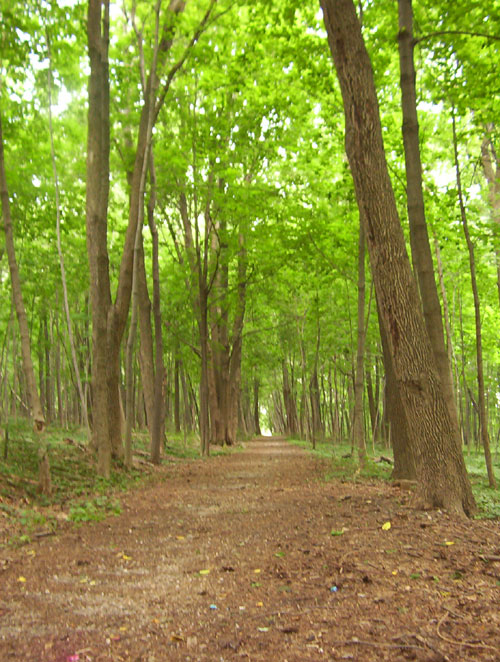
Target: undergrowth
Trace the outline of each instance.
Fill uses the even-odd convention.
[[[52,492],[49,497],[38,493],[38,450],[40,441],[32,430],[30,423],[24,419],[9,420],[0,439],[0,534],[7,529],[10,544],[24,544],[30,542],[33,535],[49,534],[55,530],[60,521],[69,520],[77,524],[88,521],[99,521],[110,515],[121,513],[119,493],[129,489],[136,485],[155,480],[162,475],[148,463],[149,435],[145,432],[135,434],[133,441],[137,461],[130,470],[121,463],[115,461],[109,480],[96,474],[96,456],[88,448],[85,431],[80,429],[63,429],[51,425],[43,435],[43,441],[49,452]],[[199,457],[199,442],[193,436],[186,438],[170,435],[163,449],[163,464],[182,458]]]
[[[389,481],[392,473],[392,466],[382,460],[377,462],[381,457],[392,458],[392,451],[386,447],[376,447],[374,455],[372,448],[368,449],[365,465],[360,471],[355,448],[353,456],[351,445],[346,443],[336,444],[329,442],[317,442],[314,450],[310,442],[292,439],[291,442],[309,450],[317,456],[329,460],[329,467],[325,476],[325,480],[336,479],[356,481],[361,479],[366,480],[371,479]],[[500,491],[492,489],[488,486],[484,457],[481,449],[466,449],[464,457],[478,508],[478,518],[500,519]],[[500,452],[495,452],[493,457],[494,472],[500,484]]]

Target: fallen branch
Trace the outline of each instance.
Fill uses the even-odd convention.
[[[377,458],[375,458],[373,459],[374,463],[380,463],[384,462],[391,465],[393,464],[393,462],[392,458],[381,455]]]
[[[42,532],[36,532],[32,535],[36,538],[39,539],[46,537],[53,536],[55,535],[55,531],[44,531]]]

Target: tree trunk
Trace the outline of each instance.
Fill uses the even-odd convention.
[[[153,417],[154,401],[154,366],[153,333],[151,321],[151,303],[148,290],[144,258],[144,249],[141,241],[138,269],[138,280],[139,294],[138,298],[139,308],[140,341],[139,354],[139,358],[147,423],[148,430],[151,436],[151,430]]]
[[[36,379],[31,354],[31,344],[27,317],[22,293],[20,276],[15,251],[10,204],[6,177],[2,123],[2,119],[0,114],[0,194],[5,234],[5,243],[8,260],[11,281],[12,295],[20,332],[23,370],[26,381],[31,418],[32,417],[35,431],[42,432],[45,427],[45,420],[36,383]]]
[[[285,430],[285,434],[294,438],[297,434],[298,430],[297,411],[296,406],[295,396],[291,388],[287,364],[286,359],[283,359],[282,363],[283,385],[283,396],[286,420]]]
[[[152,239],[153,300],[153,317],[155,337],[155,364],[153,423],[151,438],[151,458],[154,463],[159,463],[161,446],[165,435],[165,405],[164,392],[165,370],[163,352],[163,330],[161,310],[160,289],[159,246],[158,232],[154,216],[156,204],[156,177],[153,156],[151,155],[150,175],[151,181],[151,193],[147,208],[148,218],[148,223]]]
[[[346,150],[352,173],[361,218],[364,226],[375,287],[397,382],[408,424],[408,429],[416,461],[419,505],[448,509],[459,514],[472,514],[475,510],[475,502],[454,428],[444,399],[420,305],[417,287],[412,273],[386,162],[377,100],[372,70],[352,0],[321,0],[329,44],[335,64],[344,102],[346,129]]]
[[[365,243],[363,227],[360,221],[359,233],[358,252],[358,295],[357,318],[357,343],[356,368],[354,386],[354,408],[353,439],[357,449],[359,466],[363,469],[366,459],[366,446],[363,407],[364,373],[365,329]]]
[[[494,223],[494,247],[496,259],[497,275],[497,290],[500,303],[500,250],[498,246],[498,233],[500,226],[500,161],[491,137],[493,129],[493,125],[486,126],[486,134],[483,139],[481,149],[481,154],[484,173],[488,183],[488,193],[492,211],[492,219]]]
[[[453,141],[457,188],[460,211],[463,229],[468,249],[471,281],[474,303],[476,338],[476,354],[478,397],[478,408],[480,435],[483,447],[488,476],[489,486],[495,488],[496,482],[493,469],[491,456],[485,393],[481,321],[480,304],[477,283],[475,263],[474,246],[470,236],[466,211],[463,197],[458,156],[458,147],[455,116],[454,110],[452,116]]]
[[[259,389],[260,385],[258,377],[254,377],[253,384],[253,410],[254,432],[256,436],[261,436],[260,419],[259,394]]]
[[[92,371],[93,393],[93,440],[98,452],[97,473],[109,477],[111,464],[110,422],[108,416],[108,374],[110,359],[108,348],[108,316],[111,306],[109,271],[109,261],[107,249],[107,213],[109,193],[109,68],[108,57],[109,35],[109,0],[89,0],[87,29],[90,63],[88,122],[86,217],[88,256],[89,260],[93,327],[93,352]]]
[[[412,0],[398,0],[399,14],[399,45],[402,103],[403,123],[402,127],[404,147],[407,184],[407,202],[412,256],[416,271],[423,308],[424,318],[441,382],[444,399],[449,410],[451,423],[456,429],[456,441],[461,449],[457,411],[453,387],[451,367],[445,345],[441,309],[434,274],[434,268],[425,215],[422,181],[422,170],[420,152],[415,81],[416,77],[413,55],[414,42],[413,37],[413,23]]]
[[[390,427],[390,441],[393,449],[394,463],[392,478],[397,479],[415,480],[417,475],[413,448],[410,440],[406,416],[396,380],[385,329],[377,304],[378,315],[382,349],[386,380],[386,399],[385,404],[386,414]]]

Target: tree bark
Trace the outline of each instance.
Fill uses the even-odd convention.
[[[151,192],[147,207],[148,223],[152,239],[153,300],[153,317],[155,337],[155,354],[153,415],[151,433],[151,459],[153,463],[158,464],[160,460],[161,447],[165,434],[165,403],[163,390],[164,386],[165,372],[163,353],[163,333],[160,294],[159,242],[157,226],[155,220],[156,194],[156,176],[153,156],[151,153],[150,170]]]
[[[260,426],[260,416],[259,395],[259,391],[260,385],[258,377],[254,377],[253,382],[253,413],[254,431],[255,435],[260,436],[262,434]]]
[[[481,147],[481,153],[483,169],[488,185],[488,194],[492,212],[492,219],[494,223],[494,247],[496,259],[497,275],[497,290],[500,303],[500,249],[498,246],[498,234],[500,227],[500,160],[497,153],[491,136],[494,127],[490,125],[486,127],[486,134],[483,139]]]
[[[109,36],[109,0],[89,0],[87,29],[90,65],[87,152],[87,182],[86,205],[87,250],[89,259],[93,330],[93,352],[92,371],[93,393],[93,437],[98,453],[97,473],[109,477],[111,466],[111,450],[109,410],[110,393],[108,388],[109,374],[112,367],[108,347],[108,318],[111,308],[111,301],[107,244],[107,216],[109,193],[109,67],[108,58]]]
[[[478,409],[480,433],[488,476],[489,486],[495,489],[496,483],[493,469],[491,456],[485,393],[481,320],[480,303],[477,282],[475,262],[474,246],[470,234],[461,183],[461,176],[458,157],[458,143],[457,139],[455,115],[453,110],[452,117],[453,141],[457,188],[460,211],[463,229],[468,249],[471,281],[473,295],[475,316],[477,377],[478,391]]]
[[[425,215],[419,137],[415,80],[416,76],[413,53],[414,46],[412,0],[398,0],[399,14],[399,28],[400,82],[402,101],[403,124],[402,128],[404,147],[407,184],[407,203],[410,232],[410,239],[413,262],[415,266],[422,303],[425,322],[442,386],[444,398],[450,413],[451,424],[456,428],[456,440],[461,448],[458,419],[450,364],[444,341],[444,333],[441,308],[434,273],[434,268]]]
[[[442,390],[420,305],[417,287],[411,269],[385,157],[378,105],[370,59],[366,50],[352,0],[321,0],[328,39],[340,84],[344,104],[346,127],[346,150],[352,173],[361,218],[364,226],[376,292],[392,358],[397,382],[408,424],[408,430],[416,461],[419,506],[445,508],[458,514],[472,514],[476,509],[473,494]]]
[[[358,293],[357,316],[357,343],[356,366],[354,385],[354,410],[353,437],[354,443],[357,449],[359,466],[363,469],[366,459],[366,446],[363,405],[364,375],[365,328],[365,242],[363,226],[360,221],[358,248]]]

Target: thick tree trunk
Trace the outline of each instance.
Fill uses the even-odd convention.
[[[390,439],[393,450],[394,464],[392,479],[400,479],[415,480],[417,475],[413,449],[409,436],[406,417],[395,375],[385,330],[377,304],[378,317],[386,381],[386,415],[390,425]]]
[[[434,274],[434,268],[425,215],[422,179],[422,170],[420,152],[415,80],[416,76],[413,55],[414,42],[413,37],[413,23],[412,0],[398,0],[399,12],[399,47],[402,101],[403,124],[402,128],[404,147],[407,184],[407,202],[412,256],[416,271],[423,308],[424,317],[442,387],[444,398],[450,413],[451,424],[456,428],[456,438],[461,448],[458,419],[450,364],[444,341],[444,334],[441,309]]]
[[[346,147],[369,252],[374,283],[408,427],[411,443],[415,452],[419,505],[446,508],[459,514],[472,514],[476,508],[464,462],[445,401],[420,306],[417,287],[412,273],[386,162],[377,100],[372,70],[352,0],[321,0],[330,49],[335,63],[344,102],[346,126]]]
[[[109,70],[108,57],[109,35],[109,0],[89,0],[87,29],[90,63],[87,153],[87,182],[86,205],[87,247],[89,261],[93,327],[92,396],[93,441],[98,451],[98,473],[109,477],[111,466],[110,421],[108,417],[108,374],[110,359],[108,348],[108,316],[111,306],[109,271],[109,261],[107,249],[107,215],[109,192]]]

